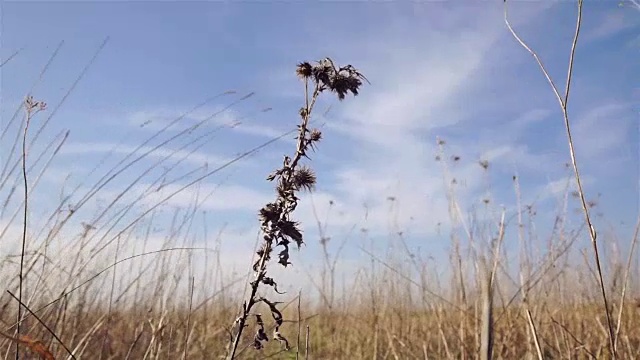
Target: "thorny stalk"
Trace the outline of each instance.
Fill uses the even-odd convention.
[[[504,0],[504,19],[508,29],[521,46],[525,49],[533,56],[551,87],[558,101],[562,111],[567,137],[571,162],[574,172],[578,193],[591,241],[600,289],[607,322],[609,346],[612,358],[616,360],[616,344],[614,328],[605,287],[598,247],[597,234],[596,230],[592,223],[580,176],[575,153],[567,107],[568,102],[573,71],[574,58],[578,37],[580,32],[582,17],[582,10],[583,0],[577,0],[577,20],[571,48],[564,95],[562,96],[536,52],[531,49],[521,38],[515,31],[508,20],[506,0]]]
[[[257,258],[253,265],[255,279],[250,283],[251,287],[250,295],[241,308],[241,314],[234,323],[236,333],[233,337],[228,355],[229,360],[234,359],[243,331],[250,316],[255,316],[257,329],[253,341],[253,346],[257,349],[263,349],[263,342],[269,340],[264,329],[264,323],[260,314],[252,314],[251,311],[256,304],[263,303],[268,306],[275,323],[273,338],[279,341],[287,351],[290,343],[280,334],[279,329],[283,322],[282,313],[277,309],[278,302],[273,302],[264,297],[257,297],[258,290],[261,284],[271,287],[279,294],[275,280],[267,275],[267,266],[275,247],[283,248],[278,254],[278,263],[286,268],[289,264],[289,245],[293,240],[299,248],[303,243],[303,237],[298,222],[291,220],[290,216],[296,208],[299,199],[295,194],[302,190],[312,191],[316,182],[316,176],[312,169],[299,163],[302,158],[307,156],[308,150],[313,150],[322,137],[320,129],[309,129],[309,123],[314,106],[320,94],[326,91],[336,94],[339,100],[343,100],[350,91],[356,97],[363,80],[368,80],[351,65],[337,68],[331,58],[325,58],[312,65],[308,61],[297,64],[296,73],[300,79],[304,81],[305,97],[305,104],[299,111],[301,122],[297,127],[298,131],[296,151],[293,157],[285,156],[282,167],[274,171],[266,179],[270,181],[277,180],[276,190],[277,196],[276,200],[265,205],[259,212],[263,241],[256,253]],[[314,88],[310,97],[309,93],[310,87]]]
[[[24,275],[24,262],[26,247],[27,230],[28,210],[28,190],[26,158],[27,154],[27,136],[29,127],[31,120],[35,114],[46,109],[46,103],[39,101],[35,101],[32,96],[28,95],[24,101],[24,106],[26,114],[22,145],[22,173],[24,184],[24,204],[21,253],[20,256],[19,282],[18,301],[17,323],[16,330],[16,336],[20,337],[20,325],[22,317],[22,303]],[[19,354],[16,342],[16,360],[19,359]]]

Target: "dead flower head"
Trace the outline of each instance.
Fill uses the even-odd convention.
[[[363,80],[369,82],[360,72],[351,65],[347,65],[342,67],[336,67],[333,61],[328,57],[319,61],[312,65],[308,62],[299,63],[296,69],[296,73],[301,79],[306,80],[312,79],[319,86],[317,91],[321,92],[325,90],[329,90],[337,95],[339,100],[343,100],[349,92],[357,96]]]

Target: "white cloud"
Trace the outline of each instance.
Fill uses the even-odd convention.
[[[431,130],[454,123],[457,119],[445,115],[448,108],[458,104],[457,93],[460,87],[464,86],[470,74],[479,68],[483,55],[489,48],[492,40],[483,34],[470,33],[458,38],[443,37],[430,44],[421,44],[425,48],[438,48],[438,52],[422,54],[408,54],[400,50],[396,52],[392,63],[379,64],[372,74],[366,74],[376,80],[376,85],[363,89],[363,94],[356,99],[345,105],[342,114],[346,122],[338,126],[330,123],[329,126],[343,130],[359,140],[366,140],[377,146],[391,147],[406,143],[406,139],[417,131]],[[395,48],[403,48],[396,44]]]
[[[615,35],[620,32],[635,27],[640,26],[640,21],[637,12],[631,11],[625,7],[619,7],[615,8],[613,6],[611,10],[607,12],[598,19],[599,21],[595,27],[587,28],[586,34],[584,36],[586,42],[605,39]]]
[[[572,133],[577,152],[581,158],[595,162],[604,161],[603,156],[610,155],[612,151],[616,151],[619,156],[625,148],[629,138],[630,131],[637,131],[637,117],[632,114],[631,105],[617,102],[609,102],[591,108],[583,113],[570,118],[573,124]]]
[[[538,124],[542,121],[547,118],[553,113],[551,110],[538,108],[526,112],[512,121],[507,122],[507,125],[512,127],[514,131],[522,131],[526,130],[530,126]]]
[[[577,190],[577,184],[574,177],[568,177],[570,178],[565,178],[553,180],[549,181],[545,186],[546,194],[542,195],[555,196],[562,195],[566,192],[570,193]],[[592,182],[594,178],[588,177],[581,177],[581,182],[583,186],[588,184]]]

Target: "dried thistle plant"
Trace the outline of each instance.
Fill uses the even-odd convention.
[[[277,195],[276,200],[265,205],[259,212],[263,240],[257,252],[253,268],[255,278],[251,283],[251,293],[242,305],[241,314],[235,321],[235,334],[232,339],[228,359],[234,358],[244,329],[255,305],[261,303],[267,305],[275,322],[273,337],[281,343],[285,349],[289,350],[289,342],[280,334],[279,329],[283,322],[282,314],[277,307],[278,303],[256,295],[261,284],[272,288],[279,294],[276,281],[267,275],[267,266],[276,248],[281,248],[277,255],[279,264],[285,267],[289,265],[289,253],[290,245],[293,241],[299,248],[303,243],[303,235],[298,223],[290,218],[297,206],[299,200],[297,193],[304,190],[310,191],[315,187],[316,175],[310,167],[299,164],[303,157],[307,157],[308,151],[316,149],[317,143],[323,138],[320,129],[309,129],[309,123],[314,106],[319,96],[324,92],[334,93],[341,102],[350,93],[356,97],[360,87],[367,79],[351,65],[337,67],[329,57],[315,63],[303,62],[297,65],[296,74],[304,82],[305,104],[299,109],[300,122],[298,126],[297,145],[294,156],[285,156],[281,167],[273,172],[266,179],[270,181],[277,181],[276,190]],[[253,314],[256,319],[256,331],[253,344],[256,349],[263,349],[263,342],[269,340],[264,328],[264,324],[260,314]]]

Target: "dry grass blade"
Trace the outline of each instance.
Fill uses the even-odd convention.
[[[5,59],[1,62],[0,63],[0,67],[4,66],[5,65],[20,53],[23,49],[19,49],[10,55]]]
[[[543,360],[544,358],[542,350],[540,343],[538,332],[535,325],[531,312],[527,304],[525,310],[525,311],[527,319],[533,339],[537,355],[539,360]]]
[[[634,254],[638,240],[640,232],[640,215],[636,223],[636,224],[630,247],[626,265],[625,268],[625,272],[623,280],[622,289],[620,297],[620,301],[618,313],[617,322],[615,333],[615,340],[614,345],[617,351],[618,345],[618,341],[623,319],[623,311],[625,307],[625,302],[628,289],[629,278],[631,271],[632,266],[632,262],[634,258]],[[640,307],[640,299],[637,306]]]

